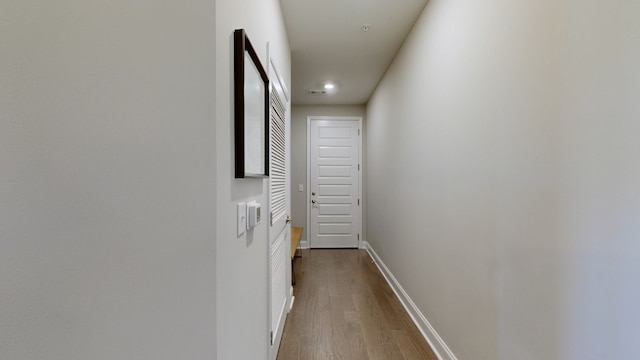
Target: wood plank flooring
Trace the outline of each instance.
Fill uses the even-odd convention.
[[[297,282],[294,289],[295,299],[294,305],[286,321],[277,360],[416,360],[420,359],[437,360],[437,358],[384,279],[366,251],[362,250],[326,250],[315,249],[302,251],[302,258],[296,258],[295,273]]]

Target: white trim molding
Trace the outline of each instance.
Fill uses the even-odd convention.
[[[295,299],[293,286],[290,287],[289,301],[288,314],[293,308],[293,306]]]
[[[456,357],[419,309],[406,292],[395,277],[390,271],[379,256],[367,242],[363,242],[365,248],[396,295],[409,315],[431,347],[439,360],[457,360]]]

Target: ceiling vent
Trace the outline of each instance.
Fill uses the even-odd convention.
[[[326,95],[328,93],[326,89],[325,91],[324,89],[322,90],[309,90],[308,93],[312,95]]]

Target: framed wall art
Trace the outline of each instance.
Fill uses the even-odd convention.
[[[268,177],[269,173],[269,84],[268,76],[243,28],[234,31],[234,77],[235,167],[235,178],[260,177]]]

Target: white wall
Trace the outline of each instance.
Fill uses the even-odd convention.
[[[294,105],[292,109],[292,176],[291,196],[292,200],[292,211],[291,218],[293,227],[303,227],[304,229],[301,239],[304,241],[308,240],[307,233],[307,142],[307,120],[308,116],[354,116],[363,118],[363,128],[366,127],[365,114],[366,110],[364,105],[341,105],[337,106],[319,105]],[[298,184],[304,184],[303,192],[298,191]],[[365,219],[363,215],[363,228],[367,229]]]
[[[244,27],[265,68],[267,64],[267,42],[269,42],[271,56],[290,90],[290,51],[278,0],[217,0],[216,5],[217,21],[216,25],[217,47],[216,69],[217,73],[217,130],[216,134],[218,179],[217,183],[218,203],[217,233],[218,313],[218,359],[267,359],[269,336],[267,318],[268,311],[267,300],[267,220],[263,222],[253,230],[238,237],[236,225],[236,206],[239,201],[256,200],[267,209],[267,181],[259,179],[234,179],[233,144],[233,30]]]
[[[368,171],[368,241],[459,359],[639,359],[640,304],[640,221],[640,105],[636,99],[640,89],[640,24],[637,20],[640,4],[631,0],[596,2],[431,0],[367,107]]]
[[[0,4],[0,197],[0,358],[13,360],[216,359],[216,298],[215,119],[215,6],[212,0],[194,0],[173,3],[83,0],[44,2],[5,0]]]

